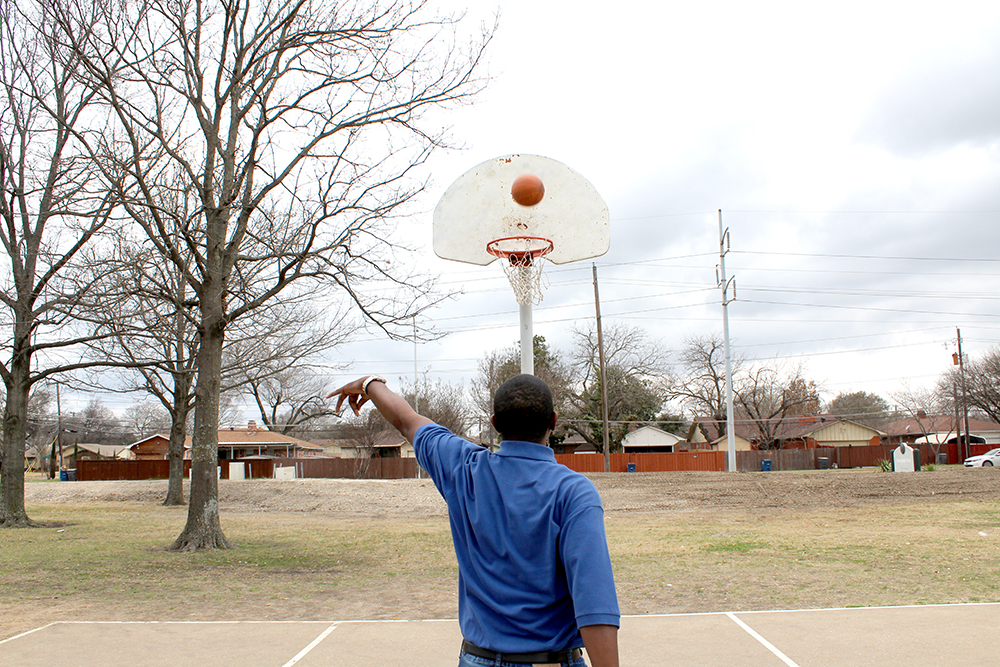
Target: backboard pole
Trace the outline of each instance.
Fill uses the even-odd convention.
[[[521,336],[520,340],[521,358],[521,374],[534,375],[533,358],[533,334],[532,305],[530,302],[526,304],[520,304],[520,330]]]

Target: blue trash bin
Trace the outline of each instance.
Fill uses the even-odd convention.
[[[772,461],[770,460],[765,460],[761,461],[761,470],[764,471],[771,471],[772,469]]]
[[[636,472],[636,464],[634,463],[627,463],[627,472],[632,473]]]

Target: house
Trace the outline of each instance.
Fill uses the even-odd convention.
[[[949,415],[930,416],[920,411],[914,416],[892,422],[883,427],[886,434],[882,444],[892,445],[907,444],[939,444],[951,442],[957,442],[959,430],[956,426],[956,417]],[[1000,444],[1000,424],[983,420],[969,419],[970,442],[980,442],[990,444]],[[959,424],[964,434],[964,419]]]
[[[789,417],[782,420],[774,432],[774,439],[779,449],[810,449],[821,448],[878,445],[885,434],[878,430],[853,421],[830,415],[811,415],[809,416]],[[743,422],[735,424],[736,451],[745,451],[759,448],[772,443],[762,443],[752,424]],[[705,439],[712,444],[712,449],[727,450],[727,437],[714,435],[719,431],[716,422],[705,417],[696,419],[701,434],[696,437]]]
[[[133,453],[128,446],[116,445],[105,445],[89,443],[78,443],[71,445],[63,445],[63,463],[68,467],[75,467],[76,460],[105,460],[109,459],[120,460],[131,460],[135,458]]]
[[[728,452],[728,436],[722,433],[717,422],[707,417],[696,417],[689,432],[687,449],[697,450],[703,449]],[[748,435],[748,429],[741,424],[736,424],[734,428],[734,443],[736,451],[751,451],[754,447]]]
[[[878,445],[885,434],[878,430],[854,421],[831,415],[814,415],[789,418],[784,420],[774,434],[780,449],[806,449]]]
[[[293,437],[275,433],[258,427],[254,421],[250,421],[245,428],[230,427],[218,431],[218,457],[220,461],[237,459],[249,456],[296,457],[323,456],[323,447]],[[131,444],[128,448],[138,460],[166,459],[169,442],[169,438],[162,434],[157,434]],[[191,436],[186,436],[185,441],[185,459],[191,459]]]
[[[232,427],[220,430],[218,434],[219,460],[236,459],[248,456],[301,457],[321,456],[325,453],[323,447],[293,437],[275,433],[258,427],[252,419],[245,428]]]
[[[415,454],[412,444],[407,441],[400,435],[394,431],[384,431],[379,435],[375,444],[370,449],[370,458],[414,458]],[[366,455],[367,447],[358,444],[357,440],[348,438],[340,438],[327,441],[322,448],[325,456],[343,458],[360,458]]]
[[[636,429],[628,433],[622,441],[623,452],[630,453],[674,452],[678,443],[685,442],[683,438],[654,426],[648,425]]]

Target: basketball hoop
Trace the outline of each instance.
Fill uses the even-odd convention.
[[[542,237],[518,236],[497,239],[489,242],[486,247],[487,252],[492,256],[505,260],[503,268],[513,289],[518,305],[539,304],[543,297],[541,280],[543,264],[542,258],[554,249],[553,241]]]

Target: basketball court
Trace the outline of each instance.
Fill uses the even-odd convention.
[[[998,664],[998,649],[993,638],[1000,621],[1000,603],[984,604],[633,616],[623,617],[619,640],[622,666],[702,667],[737,665],[744,667],[930,667]],[[461,638],[456,620],[414,621],[216,622],[109,623],[96,621],[55,623],[0,641],[0,664],[10,667],[94,667],[116,665],[143,667],[293,667],[365,667],[389,664],[410,664],[420,667],[455,667]]]

